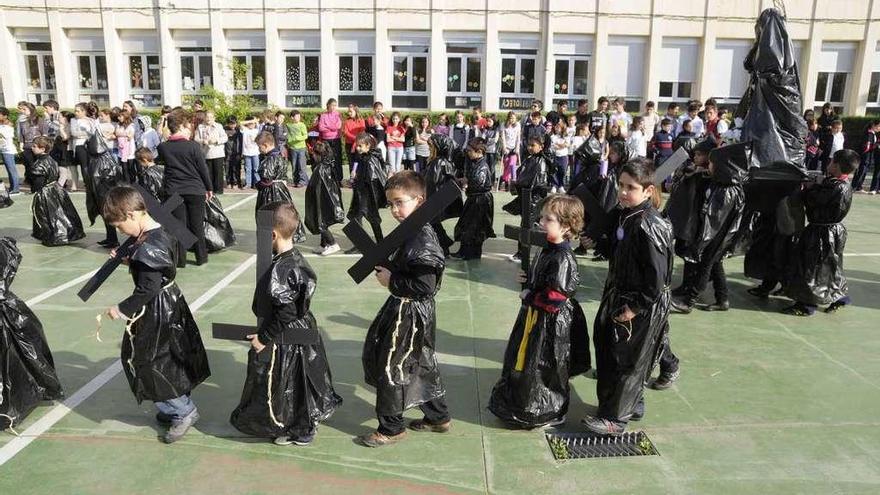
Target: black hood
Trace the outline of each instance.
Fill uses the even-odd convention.
[[[751,152],[748,143],[737,143],[713,149],[709,154],[709,160],[712,164],[714,168],[712,178],[716,183],[728,185],[742,184],[746,177],[749,165]]]
[[[455,148],[455,144],[451,137],[444,134],[434,133],[429,138],[430,142],[433,143],[437,151],[437,157],[444,158],[451,160]]]

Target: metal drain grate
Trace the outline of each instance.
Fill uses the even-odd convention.
[[[641,431],[621,434],[620,436],[605,436],[581,432],[574,433],[556,432],[546,432],[546,436],[550,449],[556,460],[634,456],[659,455],[659,453],[647,435]]]

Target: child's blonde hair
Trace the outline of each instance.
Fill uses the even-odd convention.
[[[552,214],[556,217],[561,227],[567,227],[569,231],[564,234],[564,238],[569,240],[580,233],[584,224],[584,208],[582,202],[576,197],[564,194],[552,194],[545,199],[541,211]]]

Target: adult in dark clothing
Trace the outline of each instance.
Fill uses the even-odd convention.
[[[589,104],[587,99],[582,99],[578,101],[577,110],[575,114],[576,120],[576,126],[584,125],[590,128],[591,116],[588,107]]]
[[[821,148],[820,162],[823,170],[825,170],[830,159],[830,152],[833,144],[832,127],[833,122],[839,118],[835,113],[833,108],[830,103],[825,103],[822,108],[821,114],[818,119],[820,150]]]
[[[34,139],[39,136],[47,135],[48,131],[48,126],[44,118],[37,115],[35,107],[32,103],[25,101],[18,102],[19,115],[17,125],[17,135],[22,148],[21,156],[24,163],[25,172],[24,179],[29,185],[31,180],[31,170],[35,161],[35,157],[31,149]]]
[[[213,197],[212,182],[201,146],[188,138],[191,134],[191,120],[185,111],[177,111],[169,114],[166,120],[171,135],[167,141],[158,146],[159,157],[165,165],[163,183],[163,190],[166,197],[179,193],[184,203],[173,211],[173,215],[182,222],[186,222],[187,228],[198,238],[195,245],[196,265],[207,263],[208,257],[204,228],[205,203]],[[182,245],[178,244],[177,267],[186,267],[186,251]]]
[[[549,111],[545,117],[546,122],[555,127],[560,120],[565,121],[566,117],[567,108],[567,104],[564,100],[557,103],[557,110]]]

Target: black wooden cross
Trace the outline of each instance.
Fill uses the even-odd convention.
[[[175,193],[162,204],[154,196],[139,185],[131,185],[142,195],[148,213],[179,242],[188,250],[198,239],[171,213],[183,203],[183,199]],[[106,261],[94,276],[90,278],[77,294],[84,303],[93,295],[122,262],[125,258],[129,258],[139,245],[136,237],[130,237],[115,250],[115,255]]]
[[[274,220],[274,213],[269,210],[262,209],[257,211],[257,235],[256,287],[268,286],[266,278],[271,276],[270,271],[273,257],[272,250],[272,236]],[[257,326],[214,322],[212,326],[212,338],[219,339],[241,341],[247,341],[247,335],[257,334],[265,318],[270,317],[272,309],[271,302],[268,294],[260,294],[255,299],[255,311],[258,322]]]
[[[442,213],[445,208],[461,197],[462,191],[455,181],[449,181],[432,195],[396,228],[379,242],[375,244],[360,224],[353,221],[348,223],[342,230],[362,254],[361,258],[348,269],[348,273],[355,282],[359,283],[373,273],[376,266],[382,266],[387,265],[389,257],[403,244],[418,233],[424,225],[428,224]]]

